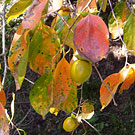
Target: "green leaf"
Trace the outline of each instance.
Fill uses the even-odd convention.
[[[109,31],[112,35],[113,40],[114,39],[118,37],[119,36],[119,32],[120,30],[120,34],[123,35],[123,28],[125,24],[125,21],[126,23],[128,16],[129,18],[130,12],[130,11],[127,6],[125,2],[122,1],[118,3],[114,8],[114,12],[117,20],[119,24],[119,31],[116,23],[116,22],[113,16],[112,11],[109,15],[108,21]]]
[[[100,8],[102,5],[102,11],[105,12],[106,10],[107,4],[107,0],[98,0]]]
[[[23,81],[26,71],[27,64],[28,58],[28,51],[29,53],[28,46],[28,42],[27,37],[29,36],[27,36],[29,31],[27,30],[24,31],[23,29],[20,29],[23,27],[19,27],[19,28],[16,33],[12,42],[9,53],[8,58],[8,62],[9,68],[14,77],[16,86],[16,90],[19,90]],[[23,31],[23,35],[22,33],[23,30],[24,32]],[[21,36],[20,34],[21,34],[22,34]]]
[[[11,1],[12,0],[6,0],[5,3],[9,4]]]
[[[50,70],[52,68],[52,64],[56,63],[55,62],[53,58],[54,58],[59,48],[60,44],[59,45],[59,40],[56,33],[53,29],[48,26],[47,26],[43,24],[41,22],[35,31],[35,32],[30,44],[29,63],[31,69],[35,72],[41,74],[43,74],[47,71],[45,70]]]
[[[135,50],[135,15],[132,13],[129,17],[124,27],[124,32],[123,39],[127,47],[127,49],[131,50]]]
[[[7,21],[8,24],[9,22],[12,18],[17,17],[23,13],[26,9],[26,8],[32,4],[33,0],[21,0],[19,1],[14,4],[6,15]]]
[[[50,71],[46,73],[37,80],[32,88],[30,92],[30,97],[29,97],[31,105],[32,105],[35,110],[38,114],[42,115],[43,119],[45,116],[49,111],[49,107],[51,103],[52,99],[52,91],[49,91],[48,89],[53,77],[52,76],[52,72]]]
[[[18,81],[20,88],[21,86],[23,81],[26,73],[28,61],[28,58],[29,54],[28,56],[29,52],[29,48],[27,48],[27,49],[19,64],[17,70],[18,68]]]

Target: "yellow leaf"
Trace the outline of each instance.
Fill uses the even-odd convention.
[[[6,15],[7,21],[8,24],[9,22],[12,18],[17,17],[23,13],[26,9],[33,1],[34,0],[21,0],[19,1],[13,5],[9,11]]]
[[[135,64],[131,64],[129,65],[128,66],[129,70],[130,69],[127,75],[125,80],[120,88],[119,93],[122,94],[123,92],[123,90],[128,90],[131,85],[135,82]]]

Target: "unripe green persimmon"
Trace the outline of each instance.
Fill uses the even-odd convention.
[[[79,124],[78,121],[74,118],[70,116],[71,117],[67,117],[64,121],[63,125],[63,129],[67,132],[70,132],[74,130],[78,127]]]
[[[92,64],[90,62],[83,60],[77,60],[72,64],[71,69],[71,73],[70,71],[71,75],[72,80],[73,80],[77,83],[82,83],[89,79],[90,76],[92,72]]]

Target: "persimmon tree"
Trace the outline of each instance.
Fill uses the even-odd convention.
[[[81,72],[83,67],[84,69],[87,65],[86,71],[82,74],[88,74],[87,78],[90,77],[92,70],[94,67],[101,80],[102,84],[99,91],[100,93],[101,111],[106,108],[111,101],[117,106],[114,96],[118,87],[122,83],[119,92],[121,95],[124,90],[128,90],[131,84],[133,84],[135,80],[135,64],[128,63],[128,52],[131,52],[134,56],[135,32],[135,6],[133,2],[127,0],[119,1],[114,8],[112,7],[111,0],[98,0],[96,4],[96,0],[77,0],[76,6],[73,6],[70,1],[60,0],[18,0],[5,15],[5,5],[3,8],[3,47],[2,45],[3,51],[1,55],[4,60],[4,73],[1,80],[0,85],[0,133],[7,135],[9,134],[9,123],[19,131],[25,131],[18,129],[12,121],[14,114],[14,104],[15,96],[13,93],[13,100],[11,104],[12,116],[9,116],[4,108],[6,104],[6,97],[3,88],[6,77],[7,70],[10,70],[14,78],[16,86],[16,90],[20,89],[24,80],[28,65],[35,72],[41,75],[37,81],[33,83],[33,86],[30,91],[30,97],[29,95],[30,102],[35,111],[44,118],[48,112],[57,115],[60,110],[71,113],[70,122],[73,122],[73,129],[67,129],[66,125],[67,119],[63,126],[69,131],[75,130],[81,123],[85,122],[100,134],[98,130],[94,128],[91,124],[86,121],[92,117],[94,113],[94,106],[87,101],[84,101],[82,95],[78,102],[77,94],[78,86],[81,86],[85,80],[81,80],[81,83],[76,82],[74,78],[76,73],[74,73],[76,68],[71,68],[74,63],[78,60],[83,61],[79,67],[76,65],[77,72]],[[120,39],[122,43],[122,51],[121,56],[126,58],[124,67],[117,73],[112,74],[103,80],[102,76],[96,66],[97,63],[105,57],[109,49],[109,39]],[[24,19],[18,28],[13,38],[7,58],[5,51],[5,23],[9,23],[11,19],[15,18],[24,13],[26,13]],[[106,12],[107,2],[111,9],[108,19],[108,25],[104,22],[100,15],[101,12]],[[46,18],[54,12],[55,16],[50,25],[46,25]],[[65,57],[67,53],[71,52],[73,49],[73,56],[68,61]],[[4,5],[8,4],[12,0],[3,1]],[[65,46],[70,47],[66,53]],[[83,90],[83,87],[81,87],[81,94]],[[71,72],[74,76],[74,77],[71,77]],[[73,112],[78,109],[77,113]],[[4,21],[6,16],[6,22]],[[109,32],[111,36],[109,38]]]

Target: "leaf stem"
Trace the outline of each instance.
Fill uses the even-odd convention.
[[[98,74],[98,76],[99,76],[101,81],[105,86],[107,88],[111,95],[115,106],[117,106],[117,104],[114,98],[114,94],[113,94],[108,86],[104,81],[100,73],[95,64],[93,64],[93,65],[95,69]]]

